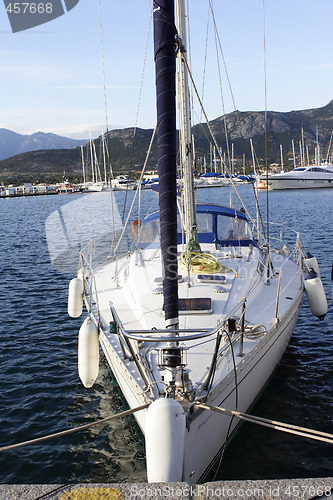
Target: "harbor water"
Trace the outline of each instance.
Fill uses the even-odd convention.
[[[74,203],[72,228],[79,225],[86,216],[75,211],[76,202],[84,205],[84,198],[98,211],[110,193],[85,194],[0,199],[1,238],[0,243],[1,278],[0,297],[1,313],[0,340],[0,447],[78,426],[115,414],[127,408],[125,401],[105,360],[101,357],[99,376],[93,388],[85,389],[80,382],[77,371],[77,335],[84,316],[72,320],[67,313],[67,294],[70,272],[63,273],[59,267],[51,264],[45,227],[47,217],[69,203]],[[265,390],[251,410],[252,414],[332,433],[332,390],[333,316],[331,270],[333,254],[333,189],[280,191],[269,193],[270,220],[279,223],[288,222],[288,226],[300,231],[304,245],[318,260],[329,307],[328,313],[322,322],[312,316],[305,298],[291,341],[282,360]],[[37,483],[41,484],[137,482],[146,481],[143,437],[133,417],[126,417],[94,428],[0,454],[0,483]],[[244,423],[224,453],[216,479],[260,479],[323,477],[332,475],[333,450],[330,445]],[[198,189],[198,200],[229,205],[229,188]],[[253,188],[249,185],[240,185],[240,194],[254,215]],[[150,190],[142,193],[142,213],[156,204],[156,194]],[[114,193],[120,215],[126,193]],[[266,204],[265,193],[259,193],[262,206]],[[127,206],[134,195],[132,191],[127,196]],[[69,204],[66,213],[72,213]],[[238,200],[235,208],[241,208]],[[71,230],[66,236],[71,239]]]

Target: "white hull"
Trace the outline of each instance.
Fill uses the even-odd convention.
[[[130,185],[113,185],[112,188],[113,191],[121,191],[136,190],[137,188],[136,186]]]
[[[322,165],[324,166],[299,167],[289,172],[269,175],[268,180],[268,185],[269,189],[274,190],[299,189],[328,188],[333,187],[333,167],[329,165]],[[266,184],[266,177],[261,175],[260,180]]]
[[[269,187],[273,190],[298,189],[328,188],[333,187],[333,174],[332,179],[326,180],[328,179],[317,179],[313,180],[305,179],[280,179],[282,180],[276,179],[269,179],[268,183]]]
[[[202,244],[202,250],[207,252],[209,248],[231,272],[224,274],[223,288],[206,281],[198,281],[196,275],[192,273],[190,288],[185,275],[178,284],[179,296],[201,301],[200,297],[211,297],[212,303],[211,309],[179,316],[179,328],[191,333],[211,329],[216,332],[206,341],[181,339],[189,333],[180,333],[180,342],[188,347],[186,368],[189,374],[189,384],[176,391],[176,399],[183,406],[187,420],[187,430],[185,436],[182,480],[192,483],[202,480],[219,451],[239,422],[235,418],[229,430],[230,417],[194,407],[195,403],[204,401],[213,406],[220,406],[230,410],[246,411],[253,403],[275,369],[284,352],[297,319],[303,295],[303,288],[299,264],[289,258],[289,253],[279,251],[271,254],[273,267],[276,271],[267,284],[266,275],[267,270],[261,252],[253,246],[215,248],[209,244]],[[130,407],[134,408],[163,398],[168,376],[166,371],[162,381],[163,369],[159,363],[158,349],[170,344],[162,341],[156,346],[149,340],[155,329],[160,331],[164,329],[163,299],[158,290],[162,272],[159,246],[145,249],[140,248],[129,256],[120,259],[117,264],[113,260],[94,272],[93,288],[89,289],[90,278],[85,269],[87,297],[86,306],[92,303],[91,312],[96,324],[100,325],[100,342],[110,367]],[[241,320],[241,306],[246,296],[245,321],[245,331],[242,348],[240,330],[233,336],[232,347],[224,329],[211,385],[207,382],[217,340],[216,325],[228,317],[235,318],[238,325]],[[143,433],[151,432],[145,425],[147,410],[141,410],[134,415]],[[120,334],[110,333],[109,324],[115,319]],[[235,388],[235,373],[233,359],[236,366],[237,392]],[[134,335],[141,339],[139,343],[128,335]],[[244,355],[239,357],[241,348]],[[181,244],[178,249],[181,255]]]
[[[84,186],[84,192],[88,192],[86,193],[93,192],[97,192],[108,191],[110,190],[110,186],[103,182],[98,182],[100,183],[86,183]]]
[[[289,311],[277,326],[273,328],[270,334],[262,340],[262,344],[255,354],[251,353],[248,357],[243,359],[243,366],[237,371],[238,411],[246,412],[257,398],[271,376],[285,351],[298,317],[304,291],[300,291],[292,311]],[[235,418],[229,430],[231,417],[225,416],[205,410],[198,410],[193,414],[188,430],[185,434],[185,444],[183,474],[182,481],[193,484],[201,482],[209,472],[226,440],[231,437],[234,430],[240,424],[240,420]],[[106,337],[102,336],[101,343],[105,355],[130,408],[134,408],[146,403],[145,396],[138,391],[139,387],[133,386],[133,382],[122,362],[117,361]],[[234,375],[231,370],[230,375],[221,381],[214,390],[214,395],[207,400],[207,404],[232,410],[236,408],[236,396]],[[144,435],[146,430],[145,421],[147,410],[143,410],[135,414],[138,423]]]
[[[136,190],[138,186],[138,183],[124,175],[120,176],[116,178],[111,180],[111,187],[113,191],[119,191]]]
[[[225,187],[230,185],[230,181],[227,179],[216,179],[208,178],[202,179],[204,178],[198,178],[200,179],[195,179],[194,183],[196,188],[206,188],[221,187]]]
[[[237,375],[238,383],[237,387],[238,393],[238,402],[237,411],[246,412],[255,401],[275,369],[285,351],[297,319],[303,294],[300,293],[299,300],[292,314],[288,314],[262,343],[263,344],[254,357],[250,356],[248,360],[244,359],[244,365]],[[186,448],[184,470],[184,481],[195,483],[203,481],[210,469],[214,464],[214,459],[240,422],[241,421],[235,417],[229,430],[229,425],[232,417],[226,416],[205,410],[201,410],[191,423],[189,431],[186,435]],[[234,377],[230,377],[228,381],[222,381],[220,387],[216,387],[216,395],[207,401],[209,405],[232,409],[236,408],[236,394]],[[194,470],[195,474],[191,475]]]
[[[273,249],[258,228],[255,240],[245,209],[237,210],[219,205],[195,203],[189,91],[186,64],[185,2],[181,0],[175,6],[177,32],[181,40],[181,50],[177,51],[180,122],[180,160],[183,181],[182,202],[176,202],[176,148],[175,85],[174,11],[172,3],[166,1],[154,9],[154,35],[156,70],[157,134],[160,185],[159,190],[160,211],[149,214],[144,220],[132,220],[132,241],[124,236],[122,242],[134,243],[126,254],[107,259],[102,266],[91,269],[96,257],[93,245],[80,255],[86,307],[99,332],[99,339],[110,367],[131,409],[139,409],[134,415],[145,437],[148,482],[200,482],[209,471],[223,445],[228,441],[239,422],[231,417],[214,413],[212,407],[245,412],[254,403],[283,355],[297,319],[304,291],[301,241],[298,232],[292,253],[288,250],[281,227],[278,249]],[[212,187],[229,185],[229,179],[212,177],[198,179],[196,187]],[[326,313],[315,296],[319,288],[313,280],[308,286],[312,304],[321,317]],[[89,358],[90,348],[85,345],[82,365],[89,371],[86,381],[90,383],[96,367]],[[136,183],[125,175],[112,180],[112,189],[130,189]],[[211,409],[202,408],[203,403],[210,405]],[[74,314],[79,310],[75,300]]]

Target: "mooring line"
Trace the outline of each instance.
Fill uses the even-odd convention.
[[[123,416],[130,415],[136,412],[144,409],[148,407],[151,403],[148,403],[141,406],[128,410],[122,412],[118,414],[107,417],[101,420],[70,429],[69,429],[52,434],[44,436],[23,442],[10,445],[6,446],[0,448],[0,452],[8,451],[14,449],[25,446],[33,444],[38,443],[51,439],[73,433],[83,430],[87,429],[96,425],[102,424]]]
[[[210,410],[218,412],[239,418],[246,421],[267,427],[284,432],[294,434],[299,436],[313,439],[333,444],[333,435],[331,434],[311,429],[293,425],[248,414],[237,411],[229,410],[222,408],[201,403],[197,403],[195,406],[199,408]]]

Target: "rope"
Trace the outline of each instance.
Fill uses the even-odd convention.
[[[151,403],[147,403],[138,407],[128,410],[122,412],[118,414],[110,416],[98,421],[88,424],[56,433],[48,435],[42,437],[11,445],[5,446],[0,448],[0,452],[8,451],[10,450],[29,445],[42,442],[51,439],[84,430],[99,424],[102,424],[123,416],[130,415],[136,412],[144,409],[148,407]]]
[[[220,272],[231,272],[235,273],[235,277],[239,277],[238,276],[237,272],[230,268],[226,266],[220,264],[215,256],[210,254],[205,253],[189,252],[185,252],[182,256],[182,260],[180,266],[181,269],[186,271],[188,268],[187,264],[189,260],[189,266],[191,271],[195,273],[205,273],[210,274]]]
[[[325,442],[333,445],[333,435],[319,431],[294,425],[281,422],[252,415],[236,411],[229,410],[222,408],[201,403],[195,405],[200,408],[215,411],[242,419],[246,421],[267,427],[284,432],[294,434],[303,437],[310,438],[316,440]]]

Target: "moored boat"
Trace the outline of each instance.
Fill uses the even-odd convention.
[[[116,191],[129,190],[136,190],[138,185],[136,181],[130,178],[126,175],[120,175],[116,177],[117,178],[111,180],[111,186],[112,190]]]
[[[132,224],[134,241],[130,252],[119,255],[120,242],[115,244],[114,251],[100,266],[94,267],[94,247],[90,245],[80,252],[80,271],[71,287],[70,304],[75,318],[81,310],[81,301],[85,302],[88,315],[81,328],[79,368],[81,379],[86,387],[90,387],[97,375],[98,363],[96,341],[98,337],[109,365],[145,437],[148,482],[200,482],[208,473],[238,425],[235,417],[214,412],[214,408],[245,411],[253,404],[272,374],[285,350],[296,322],[302,301],[306,279],[315,314],[321,317],[325,314],[325,296],[316,301],[320,277],[311,273],[310,263],[306,263],[299,233],[294,232],[294,248],[288,249],[284,242],[283,223],[278,248],[273,248],[268,238],[247,209],[207,203],[196,203],[191,144],[184,0],[176,0],[176,25],[174,19],[174,4],[168,0],[154,2],[154,41],[156,69],[158,166],[159,170],[159,210]],[[177,198],[177,158],[175,84],[176,78],[175,44],[179,70],[179,107],[181,111],[180,155],[183,174],[180,189],[182,199]]]
[[[333,164],[325,163],[320,165],[304,166],[295,168],[289,172],[285,172],[278,174],[270,174],[268,177],[268,183],[269,189],[275,190],[290,189],[328,188],[333,187]],[[259,182],[266,183],[266,176],[262,176]]]

